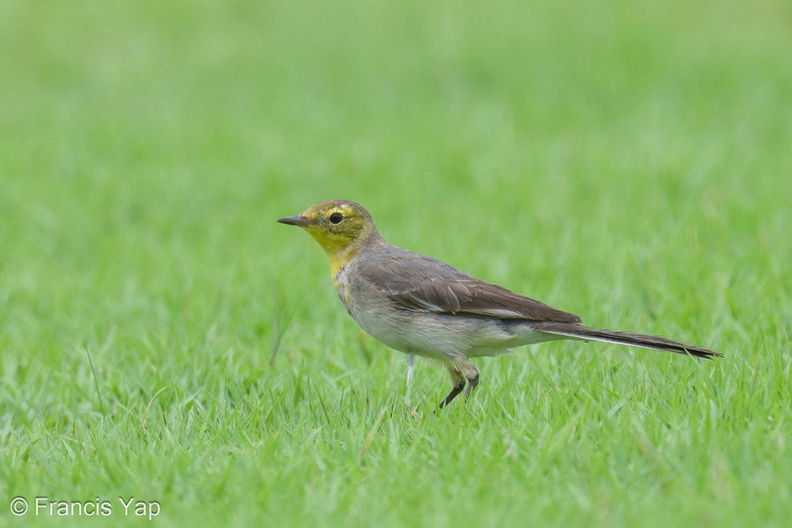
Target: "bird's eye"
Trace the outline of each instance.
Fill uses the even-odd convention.
[[[332,224],[338,224],[342,221],[344,217],[341,213],[336,212],[330,215],[329,220]]]

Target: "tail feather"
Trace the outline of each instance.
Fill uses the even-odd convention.
[[[637,334],[619,331],[594,329],[577,324],[549,322],[537,326],[536,330],[549,334],[577,339],[599,341],[619,344],[655,350],[671,352],[708,360],[723,356],[723,354],[704,348],[685,344],[662,337]]]

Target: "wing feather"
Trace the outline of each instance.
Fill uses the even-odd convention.
[[[577,323],[581,321],[578,316],[556,309],[533,299],[512,292],[502,287],[480,280],[436,259],[398,248],[384,246],[381,253],[360,267],[360,272],[367,281],[385,293],[393,304],[402,309],[443,314],[523,320]]]

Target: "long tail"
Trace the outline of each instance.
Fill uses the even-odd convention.
[[[537,326],[536,330],[549,334],[584,340],[592,340],[613,343],[649,349],[676,353],[709,360],[719,357],[723,357],[723,354],[704,348],[685,344],[662,337],[644,335],[612,330],[601,330],[570,323],[547,322]]]

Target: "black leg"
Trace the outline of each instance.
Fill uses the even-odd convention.
[[[477,387],[479,379],[479,375],[476,371],[475,377],[469,378],[467,379],[468,383],[467,388],[465,392],[465,396],[468,397],[470,396],[473,390]]]
[[[467,388],[465,394],[468,398],[477,385],[479,380],[479,370],[463,355],[452,357],[446,366],[452,381],[453,387],[451,391],[440,404],[438,408],[442,409],[458,396],[467,384]]]
[[[440,402],[439,407],[441,409],[445,407],[448,404],[457,396],[461,393],[465,386],[465,380],[463,379],[462,381],[455,385],[445,398]]]

